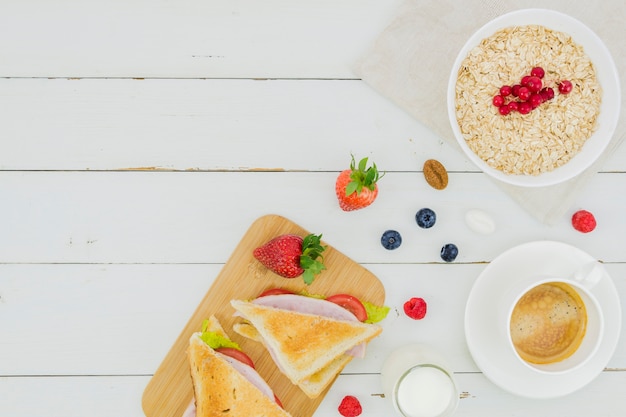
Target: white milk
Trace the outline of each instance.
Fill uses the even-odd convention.
[[[434,349],[423,345],[411,345],[397,349],[388,356],[381,371],[381,380],[385,397],[389,398],[400,415],[407,417],[439,417],[450,416],[455,410],[459,400],[457,391],[451,372],[449,372],[444,360]]]
[[[442,415],[454,400],[455,390],[454,384],[448,375],[438,368],[429,366],[420,366],[415,368],[399,381],[397,388],[397,406],[406,415],[412,417],[436,417]]]

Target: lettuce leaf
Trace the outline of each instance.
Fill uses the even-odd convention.
[[[365,322],[370,324],[377,323],[383,320],[389,314],[390,308],[386,306],[377,306],[373,304],[366,301],[362,301],[362,305],[363,304],[367,312],[368,318]]]
[[[241,350],[240,346],[235,342],[222,335],[212,331],[207,331],[208,319],[203,322],[202,332],[200,337],[207,345],[213,349],[216,349],[224,347],[234,348],[240,350]]]
[[[309,293],[306,289],[299,292],[298,295],[300,295],[312,298],[320,299],[324,299],[327,297],[323,295],[310,293]]]

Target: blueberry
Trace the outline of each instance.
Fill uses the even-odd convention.
[[[381,244],[385,249],[392,250],[396,249],[400,246],[402,242],[402,238],[399,232],[392,230],[388,230],[383,233],[381,240]]]
[[[446,262],[451,262],[455,260],[458,254],[458,249],[456,245],[450,243],[448,244],[447,244],[442,247],[440,255],[442,259]]]
[[[417,223],[419,227],[426,229],[431,227],[435,224],[436,220],[436,215],[434,211],[428,208],[422,208],[416,213],[415,218]]]

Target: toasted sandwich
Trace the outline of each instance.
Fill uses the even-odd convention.
[[[335,379],[353,357],[364,357],[366,343],[380,334],[382,330],[380,326],[360,321],[353,313],[339,304],[324,299],[294,294],[279,293],[260,297],[252,301],[232,300],[231,304],[245,321],[235,325],[234,330],[241,335],[260,342],[266,347],[278,368],[292,383],[296,385],[310,398],[318,397]]]
[[[193,386],[195,405],[195,416],[200,417],[247,417],[251,416],[266,417],[292,417],[289,413],[285,411],[279,401],[265,381],[255,370],[252,361],[246,354],[242,352],[237,344],[231,341],[216,318],[213,316],[204,323],[203,331],[192,334],[189,342],[188,355]],[[186,415],[193,415],[193,410],[188,410]]]
[[[352,360],[353,356],[346,354],[342,354],[319,371],[301,381],[297,384],[302,391],[310,398],[317,398],[335,379],[348,363]],[[241,322],[234,325],[233,329],[238,333],[243,336],[261,343],[265,345],[261,336],[252,324],[248,322]]]

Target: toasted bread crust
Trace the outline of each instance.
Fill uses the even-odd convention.
[[[316,373],[306,378],[296,385],[310,398],[317,398],[336,378],[339,374],[352,359],[352,356],[345,354],[336,358],[330,363]],[[263,339],[254,326],[248,322],[241,322],[234,325],[233,329],[239,334],[245,337],[263,344]]]
[[[335,359],[319,371],[301,381],[298,385],[301,390],[310,398],[317,398],[327,387],[331,385],[347,364],[351,361],[353,357],[347,354],[343,354]]]
[[[378,326],[354,321],[346,321],[333,319],[311,314],[307,314],[264,306],[238,300],[231,300],[233,307],[244,315],[254,326],[262,337],[267,348],[273,350],[276,354],[274,359],[280,362],[278,365],[292,382],[297,385],[320,371],[353,347],[361,343],[367,342],[380,334],[382,328]],[[337,367],[340,371],[345,365]]]
[[[199,333],[195,333],[190,339],[188,353],[196,406],[196,417],[247,417],[251,416],[274,417],[291,417],[288,413],[260,391],[238,372],[224,359],[200,339]]]

